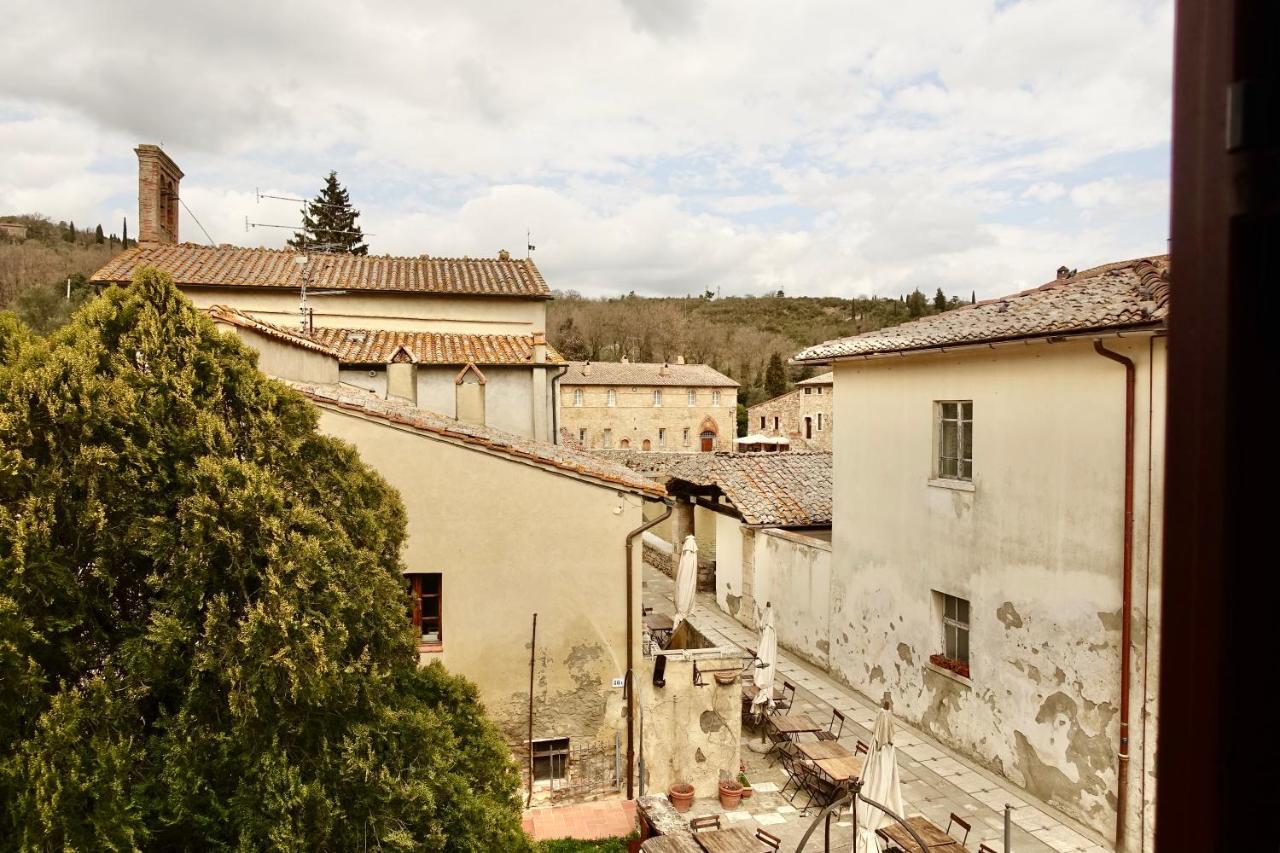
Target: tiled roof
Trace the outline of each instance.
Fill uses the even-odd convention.
[[[881,353],[894,353],[939,347],[1131,328],[1161,328],[1167,321],[1169,305],[1168,255],[1109,264],[1082,271],[1031,290],[962,307],[878,331],[830,341],[807,348],[795,357],[796,361],[821,361]]]
[[[828,452],[759,452],[751,453],[680,454],[639,454],[644,457],[670,457],[665,459],[636,459],[637,463],[651,470],[655,467],[671,481],[682,481],[698,486],[716,486],[748,524],[768,526],[827,526],[832,522],[832,454]]]
[[[225,305],[212,305],[203,312],[212,319],[242,328],[250,329],[270,338],[295,346],[335,357],[339,354],[331,347],[301,334],[261,320]]]
[[[400,345],[404,347],[422,364],[462,365],[470,362],[480,365],[527,365],[533,363],[533,337],[529,335],[502,335],[413,332],[360,329],[315,328],[310,334],[315,340],[337,351],[341,362],[348,364],[385,364]],[[563,358],[553,347],[547,345],[547,364],[564,364]]]
[[[833,385],[833,372],[829,371],[828,372],[797,382],[796,385],[801,386]]]
[[[93,275],[92,281],[99,283],[128,283],[137,267],[150,266],[170,274],[179,286],[266,287],[298,289],[304,269],[309,273],[308,287],[334,289],[432,294],[550,298],[550,291],[532,260],[517,258],[438,258],[312,254],[307,265],[296,264],[297,251],[224,246],[212,247],[185,243],[131,248],[119,254]]]
[[[531,439],[479,425],[459,421],[434,412],[382,399],[369,392],[349,386],[285,382],[318,405],[359,413],[374,420],[404,427],[483,452],[526,464],[559,470],[611,487],[622,488],[652,497],[662,497],[666,493],[662,486],[625,467],[586,453]]]
[[[591,362],[570,362],[568,370],[561,379],[561,386],[595,385],[632,386],[738,387],[738,383],[706,364]]]

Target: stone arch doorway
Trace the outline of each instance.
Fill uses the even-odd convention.
[[[645,439],[642,443],[642,451],[651,451],[651,443],[649,439]]]
[[[700,452],[710,452],[715,451],[718,437],[718,427],[714,419],[710,416],[705,416],[700,425]]]

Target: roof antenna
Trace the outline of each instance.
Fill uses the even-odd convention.
[[[527,227],[526,234],[526,258],[527,260],[531,258],[531,254],[537,247],[531,242],[531,232]]]

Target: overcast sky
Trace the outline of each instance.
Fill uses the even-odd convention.
[[[7,3],[0,25],[0,213],[38,212],[115,232],[126,214],[136,237],[136,143],[160,143],[186,173],[180,195],[217,242],[281,246],[288,232],[244,227],[244,221],[296,224],[297,204],[255,201],[255,190],[310,198],[331,168],[349,189],[374,253],[491,256],[502,248],[523,253],[526,228],[533,231],[534,256],[552,288],[591,293],[760,293],[781,288],[794,295],[900,294],[913,288],[992,296],[1048,281],[1059,264],[1080,267],[1166,251],[1172,33],[1170,0],[845,0],[781,3],[750,0],[468,0],[464,2],[95,2]],[[183,239],[206,241],[184,211]]]

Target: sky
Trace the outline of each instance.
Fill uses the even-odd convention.
[[[296,225],[300,206],[256,195],[314,196],[331,168],[349,190],[373,254],[477,257],[523,251],[531,231],[535,260],[551,288],[595,295],[759,294],[896,296],[914,289],[990,297],[1047,282],[1059,265],[1079,268],[1167,251],[1172,49],[1172,0],[797,0],[642,0],[299,2],[64,2],[10,4],[0,25],[0,213],[38,213],[117,233],[125,216],[136,238],[136,143],[160,143],[183,170],[181,239],[208,243],[193,214],[218,244],[282,246],[289,230],[245,227],[245,222]]]

